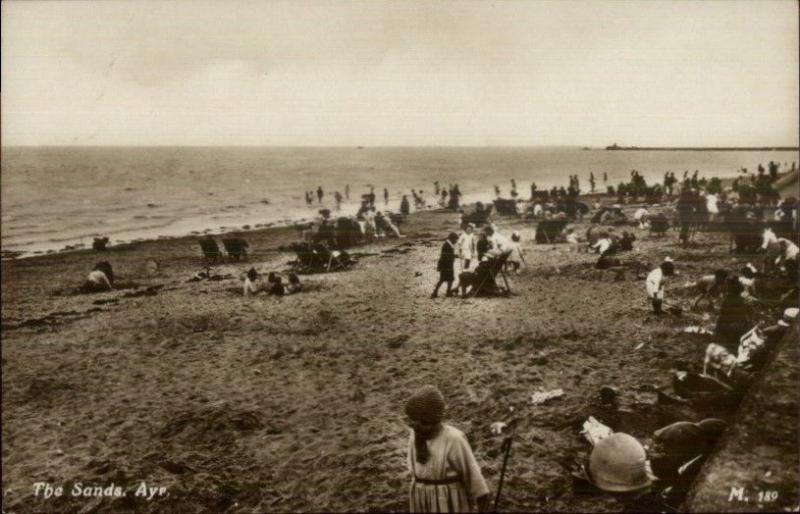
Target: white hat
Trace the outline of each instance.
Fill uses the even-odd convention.
[[[778,325],[785,327],[789,327],[793,321],[797,318],[800,309],[796,308],[787,308],[784,312],[781,320],[778,321]]]
[[[666,257],[665,257],[663,262],[674,262],[672,258],[668,256]]]

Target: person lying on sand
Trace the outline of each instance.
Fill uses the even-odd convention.
[[[670,257],[666,257],[662,263],[648,274],[646,281],[646,289],[647,295],[651,302],[654,313],[658,315],[662,314],[662,306],[664,299],[664,286],[667,278],[673,276],[675,272],[674,263]]]
[[[409,495],[409,512],[421,513],[471,512],[473,501],[480,512],[487,512],[490,506],[489,489],[464,433],[449,424],[442,423],[446,407],[443,395],[435,386],[423,386],[406,401],[405,411],[411,431],[408,444],[407,461],[412,480]]]
[[[82,289],[87,292],[99,292],[112,290],[114,280],[112,266],[106,261],[102,261],[97,263],[89,274],[85,283]]]

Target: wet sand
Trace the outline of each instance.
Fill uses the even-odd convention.
[[[519,275],[508,275],[514,295],[507,298],[428,298],[437,279],[435,265],[442,239],[457,226],[457,214],[446,212],[415,213],[401,229],[408,238],[383,240],[354,250],[361,260],[351,271],[303,276],[304,292],[288,297],[242,297],[239,275],[253,264],[261,271],[287,270],[295,255],[277,249],[297,238],[294,228],[245,232],[254,252],[249,262],[220,264],[215,271],[232,278],[218,281],[186,282],[202,266],[199,248],[192,237],[136,243],[102,253],[76,252],[3,262],[2,286],[3,484],[5,509],[10,512],[116,512],[128,509],[144,512],[403,511],[409,482],[405,460],[407,433],[401,410],[406,396],[422,383],[437,383],[449,401],[448,420],[467,433],[492,490],[496,489],[502,457],[499,452],[502,438],[490,435],[490,423],[520,417],[500,510],[553,511],[620,511],[623,504],[606,494],[576,494],[568,469],[590,449],[578,430],[588,415],[596,415],[591,399],[604,384],[621,391],[622,410],[614,426],[647,443],[654,429],[680,419],[699,420],[707,414],[657,405],[652,387],[668,386],[673,369],[701,370],[704,344],[676,332],[687,324],[713,325],[698,314],[655,317],[645,299],[643,275],[630,272],[621,277],[591,270],[597,256],[568,252],[566,245],[534,245],[532,221],[497,218],[501,231],[521,230],[527,265]],[[727,235],[700,233],[690,248],[680,248],[674,231],[661,239],[634,228],[639,251],[623,256],[652,268],[669,254],[681,273],[668,287],[676,287],[718,267],[739,268],[746,261],[729,255]],[[112,261],[119,281],[136,282],[139,288],[89,295],[67,295],[99,259]],[[130,491],[126,497],[41,499],[33,497],[33,484],[42,480],[71,489],[71,484],[118,485]],[[132,494],[141,482],[167,489],[170,494],[147,501]],[[533,391],[562,388],[566,394],[543,405],[529,404]],[[158,272],[148,272],[148,260],[159,262]]]

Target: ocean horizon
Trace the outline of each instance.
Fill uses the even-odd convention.
[[[113,245],[134,240],[205,233],[222,233],[243,228],[288,224],[313,218],[321,208],[335,209],[333,193],[350,187],[350,199],[343,202],[341,214],[354,214],[361,196],[375,187],[379,209],[397,211],[402,194],[422,190],[429,204],[434,204],[434,180],[443,185],[458,183],[466,202],[493,200],[495,184],[508,197],[511,179],[516,180],[521,198],[528,198],[532,181],[540,189],[567,185],[567,176],[578,174],[583,192],[589,192],[589,172],[594,173],[598,192],[629,179],[630,170],[637,169],[649,183],[661,182],[664,172],[700,171],[703,176],[731,177],[743,166],[751,170],[772,160],[780,163],[782,170],[800,159],[797,151],[661,151],[657,150],[619,151],[573,146],[120,146],[101,145],[95,146],[2,146],[2,250],[30,255],[72,247],[90,246],[94,236],[109,236]],[[304,194],[321,186],[325,194],[322,202],[306,205]],[[389,190],[389,203],[383,203],[383,188]]]

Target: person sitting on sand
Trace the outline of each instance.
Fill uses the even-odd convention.
[[[452,296],[452,286],[455,279],[454,264],[456,256],[455,246],[458,240],[458,234],[451,232],[443,244],[441,250],[440,256],[437,265],[437,270],[441,275],[430,298],[437,298],[439,289],[443,283],[447,283],[446,297]]]
[[[590,247],[600,254],[595,266],[596,269],[607,269],[616,265],[619,265],[619,260],[610,258],[617,253],[618,246],[611,237],[607,236],[597,240],[597,242]]]
[[[88,292],[98,292],[113,290],[113,283],[114,279],[112,267],[107,261],[102,261],[97,263],[89,274],[83,288]]]
[[[635,211],[634,215],[634,219],[638,224],[640,229],[646,229],[648,225],[649,212],[646,208],[641,207]]]
[[[280,276],[273,272],[270,272],[267,280],[268,284],[266,289],[268,295],[282,296],[286,293]]]
[[[479,512],[487,512],[490,506],[489,490],[480,468],[464,433],[452,426],[442,422],[446,407],[443,395],[435,386],[423,386],[406,401],[405,412],[411,429],[408,443],[407,462],[412,481],[409,493],[409,513],[459,513],[472,511],[472,501],[476,504]]]
[[[519,274],[520,268],[524,262],[523,250],[522,250],[520,241],[522,236],[516,231],[514,231],[511,236],[511,241],[507,243],[505,249],[511,252],[507,260],[510,264],[515,274]]]
[[[674,267],[674,263],[670,257],[666,257],[662,263],[648,274],[646,281],[646,287],[647,295],[651,302],[654,313],[658,315],[662,314],[662,305],[664,300],[665,294],[664,288],[667,277],[673,276],[675,271]]]
[[[566,228],[566,233],[565,237],[566,241],[569,245],[569,252],[578,252],[580,248],[580,241],[579,237],[572,227]]]
[[[633,246],[634,241],[636,241],[636,236],[628,231],[623,231],[622,235],[617,244],[620,251],[633,251],[634,247]]]
[[[484,228],[484,232],[489,243],[490,250],[501,251],[508,249],[509,240],[499,232],[495,226],[490,224]]]
[[[490,244],[488,239],[485,233],[481,233],[478,237],[476,244],[476,253],[478,261],[482,261],[484,257],[490,248]]]
[[[753,313],[751,308],[742,296],[743,287],[737,275],[731,275],[726,279],[725,294],[720,309],[716,324],[715,333],[723,347],[732,352],[736,352],[740,339],[752,326]]]
[[[262,279],[255,269],[251,267],[247,272],[244,283],[243,296],[255,295],[262,291],[267,290],[267,284]]]
[[[464,228],[464,232],[460,235],[456,245],[458,251],[458,255],[462,263],[462,270],[469,270],[472,261],[477,257],[476,252],[476,242],[474,233],[475,225],[469,222]]]
[[[288,284],[286,287],[286,294],[296,294],[302,290],[302,286],[300,282],[299,278],[294,272],[288,274]]]

